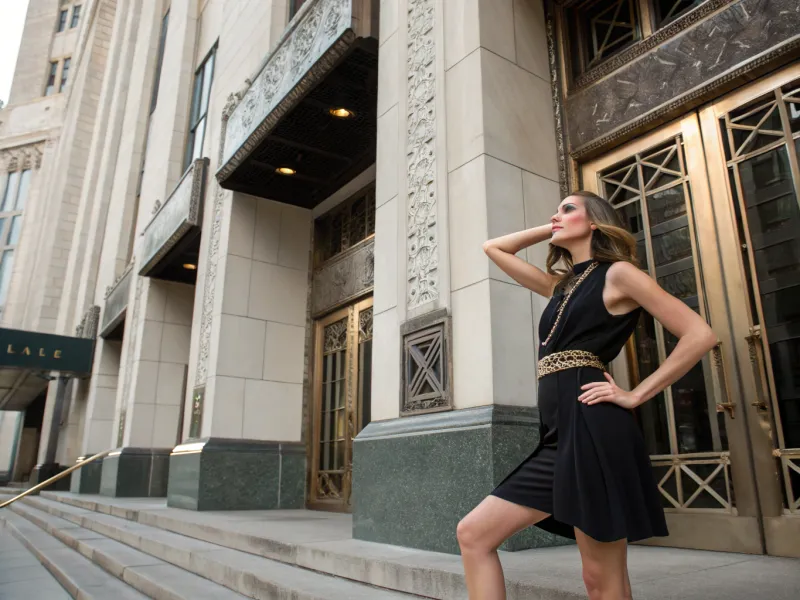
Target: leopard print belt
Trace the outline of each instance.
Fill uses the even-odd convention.
[[[568,369],[580,367],[593,367],[605,371],[607,366],[594,354],[590,352],[581,350],[567,350],[553,353],[539,360],[537,365],[538,379],[550,374]]]

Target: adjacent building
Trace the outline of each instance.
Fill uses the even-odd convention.
[[[110,448],[115,452],[72,475],[72,491],[120,496],[165,496],[169,505],[194,511],[299,508],[352,512],[355,538],[454,553],[456,524],[537,442],[536,356],[538,319],[545,303],[490,264],[480,248],[486,238],[545,223],[570,189],[593,189],[612,201],[638,239],[642,268],[711,323],[722,342],[689,374],[637,411],[673,533],[659,545],[800,556],[800,232],[800,8],[795,0],[281,0],[155,0],[148,2],[31,0],[10,103],[0,113],[3,254],[1,258],[0,436],[11,479],[40,481],[79,459]],[[611,367],[617,380],[633,386],[665,360],[677,339],[646,314],[626,349]],[[524,531],[508,541],[509,550],[564,542],[538,531]],[[524,257],[542,265],[547,248],[530,248]]]

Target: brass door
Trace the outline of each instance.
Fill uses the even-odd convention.
[[[351,506],[352,465],[352,442],[358,432],[369,423],[370,415],[372,328],[372,297],[335,312],[316,322],[313,379],[314,401],[310,478],[308,508],[338,511],[349,511]]]
[[[737,357],[744,396],[738,409],[747,419],[759,496],[766,553],[800,557],[800,167],[800,63],[729,95],[700,113],[718,229],[727,233],[718,240],[729,292],[733,352]]]
[[[736,356],[732,349],[726,293],[698,117],[692,114],[583,167],[584,187],[602,195],[614,205],[637,240],[642,268],[668,290],[707,320],[721,339],[721,343],[683,378],[635,411],[650,452],[670,531],[670,537],[650,540],[651,544],[753,553],[763,552],[759,520],[759,509],[745,422],[739,410],[742,403],[736,383]],[[617,380],[632,386],[655,370],[676,345],[677,339],[647,314],[643,314],[627,349],[611,367]]]

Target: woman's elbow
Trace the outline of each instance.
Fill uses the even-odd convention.
[[[720,342],[719,338],[710,326],[707,326],[703,332],[700,342],[704,349],[704,353],[709,351],[716,347]]]
[[[494,241],[492,240],[488,240],[483,243],[482,247],[484,252],[487,254],[489,253],[490,249],[494,247]]]

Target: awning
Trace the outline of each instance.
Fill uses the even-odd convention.
[[[55,372],[77,376],[85,376],[91,374],[94,349],[94,339],[82,338],[11,329],[0,328],[0,410],[23,411],[46,388],[50,380],[50,373]]]
[[[309,0],[303,5],[226,122],[223,163],[217,173],[218,182],[224,188],[306,208],[313,207],[374,163],[377,132],[377,96],[378,48],[376,17],[371,8],[378,3],[367,0]]]

